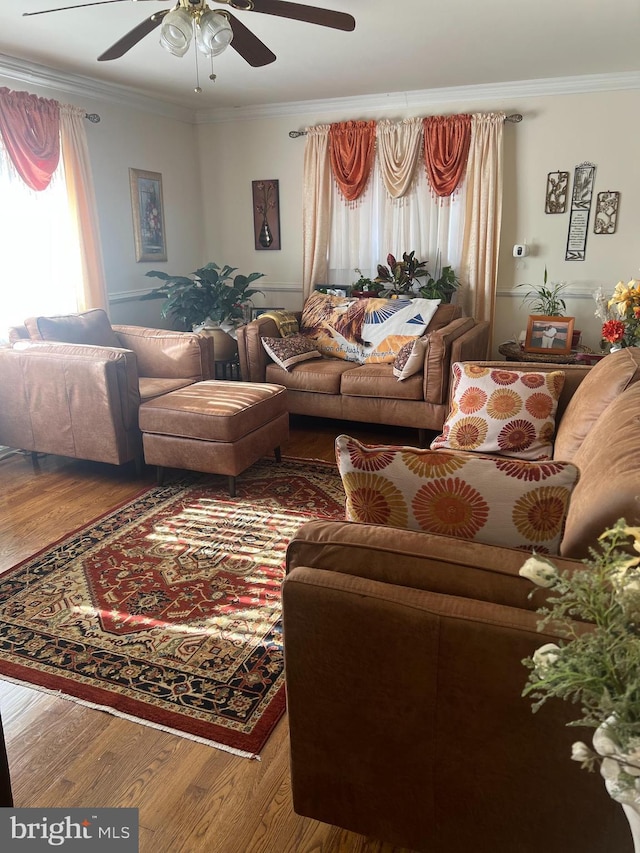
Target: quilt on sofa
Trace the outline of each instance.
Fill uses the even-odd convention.
[[[409,342],[423,335],[441,300],[417,299],[406,300],[378,298],[354,299],[314,293],[305,302],[301,320],[300,332],[315,342],[318,351],[325,355],[359,364],[376,363],[393,363],[402,348]]]

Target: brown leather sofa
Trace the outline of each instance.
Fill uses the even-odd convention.
[[[213,340],[207,336],[124,325],[111,326],[105,311],[97,309],[82,314],[50,318],[29,318],[24,326],[11,328],[9,336],[12,346],[0,348],[0,444],[18,449],[117,464],[135,460],[140,464],[142,451],[141,435],[138,425],[139,403],[210,377],[213,365]]]
[[[610,799],[598,774],[588,774],[570,759],[572,741],[589,739],[592,731],[564,726],[577,715],[571,706],[555,699],[533,715],[530,700],[520,696],[528,673],[520,661],[555,636],[536,630],[541,591],[530,601],[531,583],[517,574],[525,558],[521,551],[423,533],[363,524],[320,520],[305,523],[289,546],[283,594],[285,655],[291,747],[292,788],[295,812],[414,850],[445,853],[632,853],[631,833],[620,806]],[[609,356],[593,368],[568,365],[555,447],[556,457],[575,462],[581,473],[571,504],[557,566],[574,567],[605,528],[623,516],[632,525],[640,524],[640,349],[634,347]],[[550,365],[510,364],[509,369],[552,369]]]
[[[448,410],[449,375],[451,362],[486,358],[489,344],[489,324],[462,317],[460,306],[447,304],[439,306],[426,331],[429,341],[425,353],[424,370],[400,382],[393,374],[391,364],[357,364],[335,358],[316,359],[297,364],[290,372],[272,362],[261,344],[261,337],[279,337],[277,325],[271,317],[261,317],[238,329],[238,348],[241,372],[244,381],[276,383],[288,389],[289,413],[417,428],[421,431],[441,429]]]

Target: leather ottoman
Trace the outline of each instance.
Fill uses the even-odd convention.
[[[158,482],[162,483],[164,467],[180,468],[229,476],[229,496],[235,496],[236,476],[253,464],[266,453],[274,450],[276,458],[280,462],[280,445],[288,439],[289,425],[286,388],[272,384],[209,380],[193,384],[144,403],[139,408],[139,425],[143,435],[144,458],[147,463],[158,466]]]

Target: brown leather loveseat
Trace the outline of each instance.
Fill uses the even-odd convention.
[[[142,459],[141,434],[138,425],[138,409],[141,402],[211,377],[213,362],[213,342],[211,338],[195,334],[123,325],[112,326],[104,310],[95,309],[81,314],[27,319],[24,326],[12,328],[9,336],[12,346],[0,348],[0,444],[18,449],[117,464]]]
[[[443,304],[438,307],[425,332],[428,343],[424,353],[424,368],[401,383],[393,374],[391,364],[359,364],[334,358],[316,359],[297,364],[289,371],[272,362],[261,343],[263,337],[280,337],[275,320],[267,316],[261,317],[238,329],[238,348],[241,372],[245,381],[274,383],[288,388],[289,413],[416,428],[421,431],[420,444],[426,430],[440,430],[448,410],[449,376],[451,362],[486,358],[489,341],[489,324],[461,316],[461,309],[458,305]]]
[[[598,774],[589,774],[570,758],[572,741],[589,739],[592,731],[565,727],[576,714],[569,704],[553,700],[533,715],[530,700],[520,696],[528,674],[521,661],[545,642],[558,640],[552,633],[538,634],[536,609],[541,598],[529,599],[533,584],[517,574],[526,556],[522,551],[425,533],[364,524],[317,520],[304,525],[289,546],[283,591],[284,635],[294,808],[298,813],[414,850],[448,853],[632,853],[630,830],[620,806],[610,799]],[[562,568],[578,565],[600,533],[622,516],[633,526],[640,523],[640,347],[607,356],[596,367],[568,366],[559,412],[554,458],[572,461],[580,470],[556,564]],[[509,369],[550,369],[549,365],[509,364]]]

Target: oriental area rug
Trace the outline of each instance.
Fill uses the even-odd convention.
[[[344,495],[336,466],[318,462],[261,460],[237,479],[237,498],[227,496],[227,478],[183,474],[180,479],[146,491],[0,576],[0,676],[63,695],[76,701],[248,757],[256,757],[285,709],[280,594],[286,547],[301,523],[312,518],[344,518]]]

